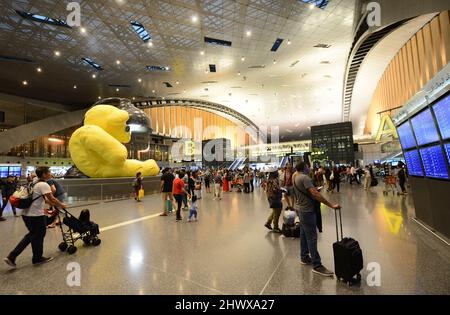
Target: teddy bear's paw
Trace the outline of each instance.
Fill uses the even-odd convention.
[[[158,175],[158,174],[160,170],[155,160],[151,159],[144,162],[144,169],[145,169],[144,173],[148,174],[149,176],[153,176]]]

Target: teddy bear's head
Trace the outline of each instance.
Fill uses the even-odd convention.
[[[85,114],[84,125],[94,125],[99,127],[106,131],[109,134],[122,143],[128,143],[131,139],[131,135],[129,127],[126,122],[129,120],[129,115],[126,111],[122,110],[110,105],[97,105],[93,107]]]

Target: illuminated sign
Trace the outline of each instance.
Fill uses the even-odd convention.
[[[375,138],[376,141],[380,141],[383,137],[390,136],[394,139],[398,139],[398,134],[395,126],[390,116],[389,115],[385,115],[381,117],[381,121]]]

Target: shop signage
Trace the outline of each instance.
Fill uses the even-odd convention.
[[[394,139],[398,139],[398,134],[395,126],[390,115],[385,114],[381,118],[380,124],[375,138],[376,141],[380,141],[383,137],[390,136]]]

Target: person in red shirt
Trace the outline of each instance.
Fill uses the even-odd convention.
[[[181,213],[181,209],[183,201],[183,198],[185,194],[189,196],[190,198],[190,194],[185,190],[185,184],[183,180],[182,179],[185,175],[185,171],[180,171],[177,178],[174,180],[173,185],[173,194],[175,199],[177,203],[176,220],[176,221],[180,221],[182,220]]]

